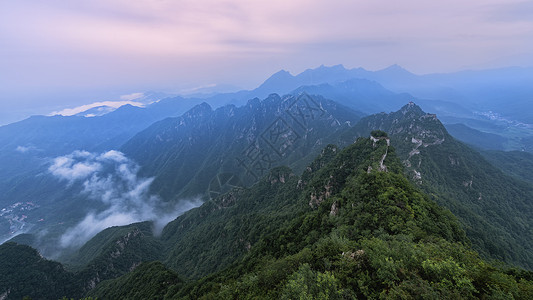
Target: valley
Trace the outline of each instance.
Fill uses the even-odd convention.
[[[202,99],[167,98],[143,108],[123,107],[100,116],[42,117],[0,127],[4,148],[0,158],[6,167],[0,171],[0,187],[7,187],[0,199],[3,207],[0,213],[2,235],[14,237],[0,246],[2,264],[9,264],[20,251],[31,264],[19,263],[9,275],[2,273],[9,288],[0,292],[15,298],[42,292],[38,285],[31,289],[17,285],[23,272],[53,272],[50,284],[65,287],[47,290],[49,297],[135,298],[131,292],[163,298],[191,298],[292,297],[306,293],[317,295],[326,291],[332,298],[377,297],[380,290],[391,296],[406,293],[412,295],[491,297],[504,293],[526,299],[531,291],[533,188],[527,168],[533,161],[529,152],[505,152],[510,140],[494,133],[505,120],[472,114],[463,120],[492,129],[484,132],[464,124],[442,124],[440,117],[457,120],[468,115],[469,110],[451,102],[444,104],[389,91],[375,82],[360,78],[346,81],[296,87],[286,84],[287,94],[270,93],[263,98],[250,98],[244,103],[221,104],[228,94]],[[276,74],[256,90],[246,92],[247,96],[277,90],[276,76],[283,76],[284,85],[292,80],[290,74]],[[341,67],[321,68],[307,72],[352,72]],[[523,134],[530,131],[525,124],[513,123]],[[422,107],[440,108],[428,114]],[[413,285],[424,286],[426,290],[414,289]],[[326,279],[329,288],[318,284]],[[22,133],[13,140],[13,131]]]
[[[328,299],[332,300],[365,299],[533,299],[533,2],[520,0],[460,1],[332,1],[100,0],[34,1],[0,1],[0,300],[93,300]]]

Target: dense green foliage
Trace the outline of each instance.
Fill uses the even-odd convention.
[[[412,102],[398,113],[370,116],[341,135],[341,145],[348,145],[343,150],[333,145],[326,146],[318,157],[305,168],[300,177],[287,167],[276,167],[250,188],[236,188],[184,214],[169,224],[157,238],[152,235],[152,225],[148,222],[106,229],[67,260],[75,273],[64,272],[74,298],[82,291],[103,299],[142,299],[150,295],[156,298],[266,298],[270,299],[319,298],[341,299],[360,298],[505,298],[528,299],[533,297],[533,273],[483,260],[490,257],[529,267],[531,254],[527,237],[531,235],[531,185],[511,178],[489,164],[476,152],[451,138],[435,116],[425,114]],[[291,153],[295,162],[311,153]],[[338,139],[342,131],[338,131],[329,138]],[[353,144],[353,136],[369,136],[360,138]],[[390,137],[376,128],[391,132]],[[184,283],[177,275],[188,280]]]
[[[111,227],[101,232],[87,243],[67,260],[68,271],[59,263],[46,260],[35,250],[27,246],[13,243],[6,243],[0,246],[0,287],[5,287],[10,291],[8,299],[15,299],[19,296],[29,296],[33,299],[51,299],[63,296],[76,297],[94,288],[102,281],[120,276],[133,270],[143,262],[161,259],[163,251],[162,244],[152,234],[152,224],[147,222],[120,227]],[[0,291],[0,295],[5,291]]]
[[[405,173],[411,181],[421,188],[439,204],[451,210],[462,224],[475,249],[485,258],[502,260],[510,264],[521,266],[529,269],[533,269],[533,239],[531,238],[533,230],[533,186],[505,174],[485,160],[479,153],[450,136],[435,115],[425,114],[415,103],[410,103],[397,112],[389,114],[379,114],[366,117],[346,133],[345,138],[347,143],[355,136],[366,136],[373,130],[379,129],[390,133],[391,144],[396,147],[398,155],[406,167]]]
[[[238,227],[243,231],[221,231],[237,241],[251,229],[268,228],[269,223],[276,224],[276,230],[266,230],[242,257],[225,269],[184,285],[179,283],[164,290],[165,298],[248,299],[327,299],[376,298],[448,298],[495,297],[527,299],[533,296],[532,273],[513,270],[504,272],[483,261],[471,248],[460,225],[451,213],[441,208],[410,183],[403,175],[401,163],[395,155],[392,147],[387,146],[386,136],[376,142],[363,138],[339,153],[336,147],[328,146],[320,157],[312,163],[299,181],[280,181],[281,171],[249,189],[233,195],[231,207],[240,207],[244,213],[246,204],[260,206],[265,200],[276,205],[285,193],[296,205],[283,207],[294,212],[291,219],[280,221],[280,215],[262,215],[256,226]],[[119,288],[125,282],[133,282],[143,275],[134,272],[105,285],[100,296],[119,298],[139,292],[144,286]],[[257,202],[248,196],[264,189],[263,184],[282,185]],[[235,220],[239,212],[210,208],[203,217],[228,212]],[[214,242],[211,247],[225,254],[231,245]],[[380,169],[383,163],[388,171]],[[266,217],[271,222],[262,222]]]
[[[178,288],[182,285],[182,281],[175,272],[168,269],[160,262],[152,262],[148,263],[144,263],[139,266],[133,271],[116,280],[106,281],[102,282],[98,287],[89,293],[97,299],[163,299],[165,295],[166,291],[169,287]]]
[[[58,299],[66,295],[76,297],[82,296],[82,290],[76,283],[74,275],[66,271],[60,263],[44,259],[37,251],[28,246],[9,242],[0,245],[0,298],[15,299],[21,299],[28,296],[32,299]]]
[[[116,226],[108,228],[99,233],[69,257],[61,259],[67,264],[74,268],[78,268],[91,263],[95,264],[106,257],[121,258],[125,260],[131,260],[132,257],[136,257],[142,261],[159,259],[159,254],[161,251],[161,244],[153,235],[153,230],[151,222],[143,222],[141,223],[136,223],[125,226]],[[117,266],[116,259],[113,264]],[[120,256],[116,253],[120,250]]]
[[[151,223],[145,222],[143,223],[137,223],[122,227],[113,227],[106,229],[85,245],[78,251],[77,255],[72,258],[71,263],[75,263],[72,268],[77,271],[76,276],[77,280],[77,284],[83,287],[84,291],[88,291],[92,289],[100,282],[109,279],[118,277],[131,271],[143,262],[160,259],[162,252],[162,246],[160,242],[153,237]]]
[[[507,174],[528,182],[533,184],[533,154],[528,152],[520,151],[511,151],[507,152],[501,151],[483,151],[481,153],[485,159],[495,166],[499,168]]]
[[[249,250],[250,246],[254,244],[263,236],[274,231],[282,224],[292,219],[299,211],[294,200],[297,194],[289,188],[297,185],[297,178],[287,167],[280,167],[274,169],[251,189],[237,189],[206,203],[201,207],[185,214],[168,225],[164,230],[161,239],[168,247],[166,263],[181,275],[194,278],[201,277],[226,267]]]

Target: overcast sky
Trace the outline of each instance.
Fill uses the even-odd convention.
[[[97,101],[119,100],[120,95],[151,90],[172,92],[215,84],[230,84],[252,89],[281,68],[296,74],[306,69],[324,65],[343,64],[347,68],[358,67],[374,70],[397,64],[417,74],[517,65],[528,66],[533,65],[533,1],[492,0],[406,1],[302,0],[264,1],[173,0],[79,0],[73,1],[45,0],[0,0],[0,124],[18,120],[30,114],[49,112]]]

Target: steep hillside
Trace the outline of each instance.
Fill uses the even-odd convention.
[[[146,222],[122,227],[113,227],[103,231],[80,249],[78,256],[75,256],[76,260],[71,260],[79,265],[77,269],[84,267],[76,275],[79,284],[83,287],[84,291],[89,291],[102,281],[114,278],[132,271],[143,262],[157,260],[161,258],[163,248],[160,242],[153,238],[151,224]]]
[[[479,153],[451,137],[435,115],[424,113],[415,103],[410,103],[397,112],[389,114],[378,114],[364,118],[346,134],[345,138],[348,142],[354,135],[364,136],[377,129],[388,132],[395,147],[406,168],[408,177],[432,196],[435,201],[451,210],[459,219],[463,225],[476,250],[485,256],[499,259],[531,269],[533,258],[533,241],[532,237],[533,219],[533,186],[506,175],[486,161]]]
[[[0,299],[21,299],[26,296],[30,296],[33,299],[58,299],[65,296],[74,297],[80,297],[82,294],[82,290],[76,283],[74,275],[66,271],[61,264],[44,259],[36,250],[25,245],[21,245],[14,243],[5,243],[0,246]]]
[[[183,280],[174,272],[170,270],[159,262],[151,262],[147,263],[143,263],[130,273],[116,280],[103,281],[96,289],[90,292],[90,295],[93,295],[95,299],[164,299],[168,289],[179,289],[183,284]]]
[[[76,274],[64,272],[67,279],[58,278],[53,284],[73,282],[73,295],[81,289],[102,299],[113,298],[143,299],[149,294],[158,299],[237,298],[265,298],[269,299],[323,297],[334,299],[391,297],[440,298],[500,297],[508,294],[517,299],[529,299],[533,294],[533,273],[517,269],[499,269],[482,260],[470,245],[461,225],[451,213],[438,205],[405,177],[404,162],[397,156],[394,141],[381,131],[372,131],[370,138],[361,138],[344,149],[329,144],[299,177],[287,167],[276,167],[251,188],[236,188],[179,217],[168,225],[159,239],[152,236],[150,222],[111,228],[99,234],[83,247],[72,261],[87,262]],[[420,113],[413,105],[399,112],[411,118]],[[142,263],[160,259],[165,263]],[[433,117],[422,114],[420,121]],[[16,275],[23,264],[14,267]],[[441,139],[426,132],[426,137]],[[185,283],[180,277],[194,279]]]
[[[66,183],[50,174],[49,168],[57,156],[67,156],[76,151],[100,152],[118,148],[135,134],[153,123],[166,117],[180,115],[188,108],[197,103],[194,99],[185,99],[177,97],[158,101],[143,109],[129,105],[123,106],[110,113],[95,117],[71,116],[35,116],[19,122],[0,127],[0,210],[13,211],[8,214],[0,213],[0,243],[14,235],[30,231],[34,233],[42,229],[53,233],[66,229],[56,225],[80,220],[86,212],[86,208],[97,209],[98,202],[89,202],[73,187],[72,182]],[[23,211],[12,209],[17,203],[31,206]]]
[[[217,258],[239,247],[246,249],[228,268],[193,282],[162,287],[158,294],[170,299],[200,299],[260,298],[267,299],[326,298],[332,299],[389,297],[422,298],[455,298],[511,296],[523,300],[533,295],[533,283],[529,281],[531,274],[520,271],[501,272],[483,261],[470,248],[461,227],[453,215],[438,206],[405,178],[401,161],[397,158],[388,138],[383,132],[373,132],[371,138],[363,138],[341,151],[331,145],[314,161],[300,178],[287,169],[277,169],[251,188],[237,191],[217,198],[219,202],[206,204],[200,208],[202,218],[192,218],[193,211],[179,218],[166,229],[167,235],[183,230],[201,229],[203,224],[209,224],[211,217],[217,218],[223,227],[213,228],[219,235],[207,246],[201,246],[214,237],[204,237],[199,230],[195,243],[206,249],[196,253],[200,256]],[[91,294],[100,297],[124,297],[151,288],[166,273],[170,282],[175,277],[169,269],[160,268],[150,274],[135,272],[97,287]],[[264,209],[270,206],[279,207],[279,214],[266,214]],[[250,214],[254,207],[264,207],[256,214]],[[175,243],[189,243],[188,248],[194,248],[189,242],[176,239]],[[265,188],[270,185],[273,192],[265,195]],[[290,212],[292,216],[288,219],[283,215]],[[130,282],[141,282],[135,287]]]
[[[356,136],[368,136],[372,130],[378,129],[391,132],[390,136],[391,142],[395,147],[410,180],[430,194],[433,200],[448,208],[458,216],[474,246],[484,257],[500,259],[512,264],[531,268],[530,232],[531,224],[531,186],[507,176],[484,160],[477,152],[452,138],[434,115],[426,114],[412,102],[396,113],[375,115],[364,118],[352,128],[341,131],[342,136],[332,136],[342,145],[350,145]],[[290,211],[282,208],[290,207],[287,197],[278,196],[279,205],[271,203],[266,205],[263,199],[271,194],[286,193],[260,180],[255,196],[240,190],[233,191],[221,198],[216,198],[219,191],[211,193],[212,199],[197,210],[193,210],[168,225],[161,238],[169,249],[165,261],[182,275],[189,277],[198,277],[225,267],[234,259],[246,252],[246,248],[259,237],[245,233],[264,221],[251,222],[249,218],[271,214],[276,215],[281,223],[292,217]],[[222,182],[226,182],[226,189],[242,185],[232,177],[219,177]],[[329,145],[323,152],[323,157],[333,157],[339,148]],[[235,205],[236,196],[253,199],[246,206]],[[220,235],[221,231],[240,232],[239,241],[234,241],[231,235]],[[286,171],[284,181],[294,181],[297,177],[290,175],[299,173]],[[213,243],[232,246],[223,250],[213,247]],[[338,177],[343,179],[349,176],[349,167]],[[226,211],[237,215],[237,219],[227,219]],[[265,227],[257,232],[269,232],[275,227]],[[224,253],[222,260],[213,254]],[[320,202],[320,196],[316,193],[314,201]],[[197,244],[197,248],[190,248],[188,244]],[[307,180],[306,171],[302,176],[302,180]],[[312,163],[306,170],[315,168]],[[339,187],[333,186],[331,192]]]
[[[533,154],[528,152],[520,151],[483,151],[481,153],[485,159],[495,166],[499,168],[507,174],[528,182],[533,184]]]
[[[491,150],[504,150],[508,141],[507,139],[499,135],[480,131],[469,127],[463,124],[460,123],[456,124],[445,124],[447,130],[454,138],[472,146],[480,149]]]
[[[281,165],[297,165],[300,169],[327,144],[335,140],[335,135],[359,120],[361,114],[329,100],[304,94],[282,97],[274,94],[263,100],[255,99],[249,101],[247,105],[241,107],[225,106],[215,110],[205,103],[194,108],[179,118],[170,118],[156,123],[137,135],[122,147],[123,151],[140,164],[144,175],[156,177],[152,185],[152,190],[166,199],[195,196],[210,191],[219,193],[219,182],[221,177],[234,177],[235,184],[247,186],[255,182],[273,167]]]
[[[144,262],[158,260],[162,257],[164,250],[160,241],[153,237],[151,223],[146,222],[120,227],[112,227],[101,232],[87,243],[66,261],[65,267],[57,262],[47,260],[38,252],[29,246],[8,242],[0,245],[0,299],[20,299],[25,296],[29,296],[33,299],[58,299],[64,296],[79,298],[85,293],[95,288],[100,282],[121,276],[132,271]]]

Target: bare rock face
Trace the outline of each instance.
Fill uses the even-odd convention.
[[[409,175],[414,182],[421,184],[424,176],[424,172],[422,166],[424,163],[423,152],[427,149],[441,145],[448,139],[448,135],[444,127],[437,118],[436,114],[430,114],[424,113],[415,103],[410,102],[398,111],[390,114],[378,114],[373,116],[367,120],[367,130],[374,130],[378,129],[388,133],[400,157],[401,157]],[[458,164],[456,160],[451,159],[451,164]],[[376,137],[371,137],[375,143],[379,139]]]
[[[331,207],[330,214],[330,216],[336,216],[338,213],[339,209],[337,205],[337,202],[334,202]]]
[[[309,204],[312,208],[317,207],[331,196],[332,189],[332,185],[331,180],[334,176],[330,176],[328,183],[325,185],[321,191],[311,193],[310,197],[310,201]]]

